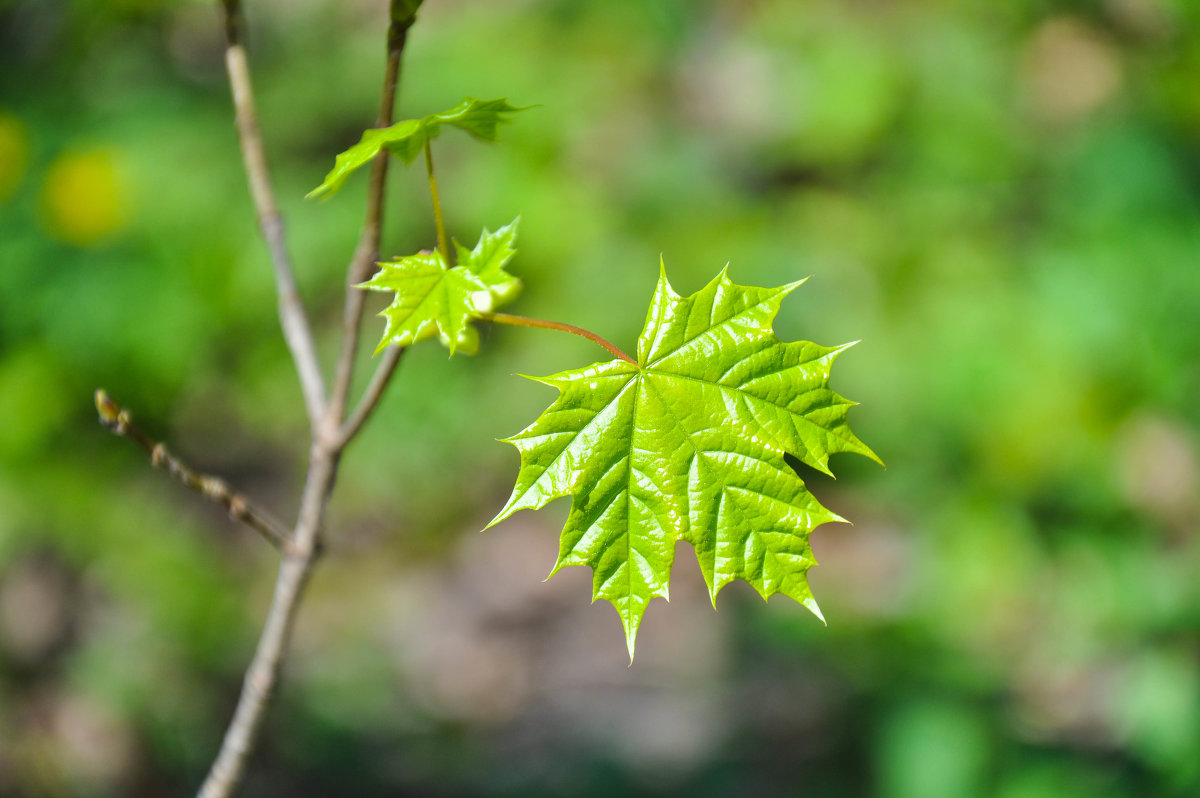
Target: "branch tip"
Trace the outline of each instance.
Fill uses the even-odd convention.
[[[171,454],[164,443],[154,440],[133,423],[131,414],[110,398],[104,390],[98,388],[94,397],[101,424],[115,434],[129,440],[143,452],[153,467],[164,471],[174,480],[227,509],[231,517],[257,532],[282,552],[287,549],[293,534],[288,528],[264,510],[258,508],[242,495],[233,492],[221,478],[198,473]]]
[[[110,428],[116,425],[118,422],[121,409],[109,396],[104,389],[98,388],[94,393],[94,399],[96,408],[100,418],[100,422],[105,426]]]

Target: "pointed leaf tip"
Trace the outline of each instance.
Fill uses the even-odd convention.
[[[797,288],[806,283],[811,277],[811,275],[781,286],[781,288],[784,294],[789,294]]]
[[[809,597],[801,603],[808,609],[827,627],[828,623],[820,609],[815,599]]]

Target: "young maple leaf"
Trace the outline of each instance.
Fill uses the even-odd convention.
[[[331,195],[339,189],[353,172],[370,163],[381,150],[386,149],[407,164],[412,162],[425,146],[427,141],[438,136],[443,125],[460,128],[479,140],[493,142],[497,139],[499,124],[508,121],[508,116],[527,108],[513,106],[505,99],[483,100],[468,96],[451,109],[416,119],[405,120],[384,128],[366,129],[358,143],[336,156],[334,166],[318,187],[309,192],[308,198]]]
[[[800,282],[772,289],[732,284],[724,270],[702,290],[687,298],[675,294],[662,271],[638,346],[637,364],[618,359],[537,379],[560,390],[558,398],[531,426],[509,440],[520,452],[521,463],[513,495],[489,527],[520,509],[536,509],[568,493],[574,497],[551,576],[564,566],[589,566],[594,570],[593,597],[610,600],[621,617],[632,661],[638,626],[652,597],[666,597],[677,539],[693,545],[714,605],[718,592],[733,579],[746,579],[765,599],[776,592],[790,596],[821,617],[805,574],[815,563],[808,541],[811,530],[824,522],[844,520],[819,504],[784,458],[787,453],[828,474],[829,454],[851,451],[879,460],[847,426],[846,413],[853,404],[828,388],[830,366],[847,346],[828,348],[808,342],[781,342],[770,327],[782,301]]]
[[[407,346],[437,334],[453,355],[458,350],[474,355],[478,347],[478,331],[469,323],[472,319],[514,299],[521,289],[521,282],[504,269],[513,256],[519,218],[493,233],[484,229],[476,246],[471,251],[455,242],[458,258],[458,266],[449,268],[440,252],[424,253],[399,257],[392,262],[380,264],[380,272],[358,287],[372,290],[396,292],[393,302],[379,314],[386,319],[386,329],[375,353],[391,345]]]

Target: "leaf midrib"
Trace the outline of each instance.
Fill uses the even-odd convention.
[[[718,323],[712,325],[693,336],[684,340],[672,350],[647,363],[644,367],[649,368],[678,353],[695,341],[727,325],[734,320],[746,315],[751,311],[758,309],[767,302],[778,296],[776,292],[744,308]],[[657,332],[655,336],[656,342],[658,338]],[[661,327],[663,323],[661,321],[659,325]],[[769,323],[770,319],[764,320]]]

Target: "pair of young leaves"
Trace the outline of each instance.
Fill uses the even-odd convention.
[[[677,540],[693,545],[714,605],[717,593],[734,579],[745,579],[765,598],[782,592],[821,616],[805,576],[815,562],[807,538],[822,523],[844,520],[818,503],[786,459],[789,455],[826,474],[831,453],[853,452],[879,460],[846,424],[850,403],[828,387],[831,364],[844,348],[778,340],[771,327],[783,299],[801,283],[765,288],[736,285],[723,270],[707,286],[687,298],[675,293],[662,269],[633,363],[620,358],[536,379],[559,390],[559,397],[530,426],[509,440],[520,452],[521,464],[513,494],[489,527],[521,509],[538,509],[558,497],[573,496],[552,575],[564,566],[581,565],[593,569],[593,598],[609,599],[621,617],[631,660],[640,623],[650,599],[666,596]],[[395,300],[382,314],[388,322],[380,346],[407,346],[436,334],[451,351],[475,352],[479,338],[469,322],[514,298],[520,283],[504,269],[515,252],[516,221],[494,233],[485,230],[474,250],[457,246],[458,264],[451,268],[438,253],[405,256],[385,265],[363,288],[395,292]],[[410,161],[415,153],[412,137],[436,135],[438,124],[455,124],[482,138],[494,140],[496,125],[482,127],[487,136],[450,121],[457,111],[402,123],[404,134],[378,130],[340,157],[321,188],[333,190],[385,145]],[[503,101],[487,101],[497,115],[517,110]],[[467,99],[455,109],[479,109],[481,102]]]
[[[484,230],[476,247],[469,251],[456,242],[457,266],[451,267],[440,250],[404,256],[380,265],[381,270],[361,288],[395,292],[397,300],[382,313],[388,323],[376,353],[390,345],[407,346],[437,334],[453,354],[460,350],[472,354],[478,349],[478,333],[469,321],[516,297],[522,284],[503,269],[514,253],[517,220],[494,233]],[[496,141],[499,126],[520,109],[503,99],[483,100],[467,97],[451,109],[379,129],[367,129],[358,143],[336,157],[334,167],[309,197],[328,196],[338,191],[352,173],[372,162],[384,149],[408,164],[412,162],[446,126],[460,128],[479,140]]]

